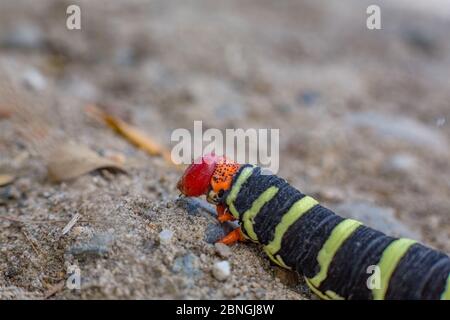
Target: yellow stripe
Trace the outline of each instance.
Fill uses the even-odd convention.
[[[384,299],[388,288],[390,279],[397,266],[401,259],[406,253],[408,250],[416,241],[408,239],[401,238],[394,241],[383,251],[381,258],[378,264],[380,270],[381,284],[379,289],[372,289],[372,292],[374,300],[380,300]]]
[[[329,266],[336,253],[345,241],[361,224],[359,221],[354,220],[350,219],[346,219],[339,223],[332,231],[329,237],[319,252],[317,259],[320,267],[320,271],[317,275],[310,279],[311,283],[317,288],[319,287],[323,280],[325,280],[327,276]]]
[[[328,289],[325,293],[327,296],[334,300],[345,300],[344,298],[333,291],[329,290]]]
[[[234,205],[234,202],[236,199],[242,186],[247,180],[251,175],[254,168],[252,167],[245,167],[241,172],[237,180],[233,185],[229,195],[227,197],[226,201],[230,211],[235,218],[238,219],[239,217],[239,213],[236,209]]]
[[[325,300],[330,300],[330,297],[323,293],[312,284],[309,279],[305,277],[305,280],[308,285],[313,292],[322,299]]]
[[[281,245],[282,239],[284,235],[290,226],[296,222],[299,218],[318,203],[316,200],[308,196],[306,196],[294,203],[286,214],[284,214],[279,224],[276,226],[275,231],[274,239],[264,248],[267,253],[273,256],[277,252],[281,249]]]
[[[278,192],[279,188],[272,186],[265,190],[252,204],[251,208],[243,214],[243,225],[248,235],[252,240],[257,241],[258,239],[256,234],[253,229],[254,219],[264,205],[272,199]]]
[[[276,259],[279,263],[279,265],[287,269],[291,269],[291,267],[287,266],[284,262],[280,255],[276,255]]]
[[[441,296],[441,300],[450,300],[450,273],[447,279],[447,281],[446,288]]]
[[[325,300],[345,300],[345,298],[339,295],[333,291],[329,290],[328,290],[324,293],[323,293],[311,283],[309,279],[305,277],[305,280],[308,285],[313,292],[322,299]]]
[[[287,269],[291,270],[292,268],[286,265],[280,255],[273,256],[269,251],[268,253],[266,249],[265,251],[266,253],[271,260],[272,261],[276,264],[286,269]]]

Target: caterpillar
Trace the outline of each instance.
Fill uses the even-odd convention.
[[[251,165],[240,165],[220,156],[209,154],[190,165],[176,185],[183,195],[196,197],[205,195],[208,202],[216,204],[219,222],[238,220],[240,226],[219,241],[229,245],[236,242],[249,240],[260,244],[267,255],[274,263],[282,267],[293,270],[304,276],[306,282],[313,292],[323,299],[372,299],[376,300],[389,299],[436,299],[450,300],[450,258],[444,253],[427,247],[411,239],[390,237],[355,220],[343,218],[319,204],[316,200],[292,187],[284,179],[272,174],[262,174],[261,168]],[[379,279],[377,285],[369,285],[368,279],[371,275],[367,270],[377,267]]]

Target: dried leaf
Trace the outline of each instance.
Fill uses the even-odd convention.
[[[85,109],[89,114],[97,119],[100,119],[104,122],[111,128],[128,140],[130,142],[139,148],[145,151],[152,156],[161,156],[169,163],[175,166],[180,167],[173,163],[171,158],[170,153],[167,149],[159,144],[150,137],[145,134],[141,131],[125,122],[124,121],[105,112],[96,106],[94,105],[90,105]]]
[[[50,179],[55,182],[72,179],[98,169],[108,169],[123,172],[127,171],[119,164],[109,159],[100,156],[95,152],[83,145],[72,143],[67,143],[54,148],[48,156],[48,175]]]
[[[0,105],[0,119],[7,118],[11,117],[12,113],[12,112],[13,111],[8,108],[4,106]]]
[[[15,180],[15,177],[13,175],[5,174],[0,174],[0,187],[3,186],[7,185],[11,183]]]

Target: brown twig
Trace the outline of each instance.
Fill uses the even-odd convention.
[[[0,216],[0,219],[2,219],[14,222],[25,224],[37,224],[56,223],[68,223],[68,221],[66,220],[23,220],[18,218],[6,216]],[[91,222],[88,220],[79,220],[79,222]]]
[[[152,138],[146,134],[122,120],[101,110],[98,106],[91,104],[85,107],[86,113],[96,120],[100,120],[137,147],[145,151],[152,156],[160,156],[164,158],[166,162],[176,167],[177,169],[182,170],[181,166],[177,165],[172,161],[170,153],[166,148],[158,143]]]
[[[33,249],[38,256],[43,255],[45,255],[44,254],[37,244],[35,243],[34,239],[31,239],[23,229],[22,232],[27,240],[29,241]]]

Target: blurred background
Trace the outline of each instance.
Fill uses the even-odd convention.
[[[450,84],[450,2],[445,0],[423,1],[400,0],[378,1],[270,0],[218,1],[113,1],[1,0],[0,11],[0,298],[141,298],[310,299],[312,295],[297,276],[272,266],[255,245],[238,245],[223,253],[211,244],[222,231],[215,222],[200,214],[198,208],[179,206],[175,184],[180,172],[158,157],[150,156],[130,143],[97,118],[100,111],[146,133],[161,149],[171,149],[170,135],[175,128],[193,129],[193,120],[203,120],[203,128],[280,128],[280,175],[302,191],[313,196],[342,215],[358,219],[389,234],[412,237],[441,250],[450,253]],[[81,7],[81,30],[66,29],[66,8],[73,3]],[[373,3],[381,7],[381,30],[366,29],[366,8]],[[69,265],[77,265],[81,271],[81,290],[70,290],[64,286]],[[232,273],[224,282],[213,275],[214,263],[224,259],[230,262]],[[69,140],[77,144],[75,148],[57,149]],[[75,224],[64,230],[70,220]]]

